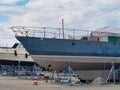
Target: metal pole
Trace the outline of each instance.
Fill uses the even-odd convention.
[[[70,85],[72,85],[72,76],[70,64],[68,64],[68,69],[70,77]]]
[[[62,29],[58,29],[59,31],[59,40],[60,38],[60,30]]]
[[[45,37],[45,32],[46,34],[45,30],[45,26],[43,29],[44,29],[44,39]]]
[[[73,29],[73,34],[75,40],[75,29]]]
[[[113,74],[114,85],[116,83],[116,79],[115,72],[115,67],[113,62],[112,65],[112,66],[108,76],[106,80],[106,84],[107,83],[109,79],[111,74]]]
[[[107,83],[109,79],[114,67],[112,66],[111,70],[110,71],[106,80],[106,84]]]
[[[18,78],[20,78],[20,67],[21,69],[20,60],[18,63]]]
[[[4,65],[1,66],[2,71],[2,75],[3,75],[4,69]]]
[[[2,74],[2,64],[0,64],[0,74]]]
[[[64,19],[62,17],[62,30],[63,40],[64,38]]]
[[[116,78],[115,71],[115,67],[113,63],[112,62],[113,68],[113,73],[114,85],[116,82]]]
[[[54,78],[54,75],[55,71],[53,71],[52,74],[51,79],[51,83]]]
[[[14,76],[14,71],[15,67],[14,66],[14,62],[12,60],[12,68],[11,66],[12,72],[12,76]]]
[[[60,78],[58,70],[56,73],[58,78],[59,83],[61,79]]]
[[[35,75],[35,64],[34,62],[33,71],[33,78]]]

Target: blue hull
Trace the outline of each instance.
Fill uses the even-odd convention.
[[[105,42],[93,41],[77,40],[60,39],[53,39],[45,38],[29,37],[23,37],[17,36],[16,38],[20,41],[31,55],[56,55],[67,56],[65,55],[70,56],[93,56],[110,57],[120,57],[120,43],[113,43]]]

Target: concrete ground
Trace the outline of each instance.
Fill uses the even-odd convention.
[[[110,84],[112,85],[95,85],[97,86],[91,85],[76,86],[59,85],[49,83],[47,83],[44,81],[39,81],[37,86],[33,85],[33,80],[21,80],[16,77],[6,77],[0,76],[0,90],[120,90],[120,84],[116,85]]]

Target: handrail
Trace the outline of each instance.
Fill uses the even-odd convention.
[[[58,39],[62,38],[62,28],[58,28],[48,27],[32,27],[18,26],[11,26],[10,28],[15,34],[15,36],[19,36],[32,37],[40,37],[49,38],[47,37],[54,38],[60,38]],[[87,36],[90,35],[91,30],[85,30],[73,29],[65,28],[64,31],[64,36],[66,40],[67,38],[71,37],[75,39],[75,37],[83,36]]]

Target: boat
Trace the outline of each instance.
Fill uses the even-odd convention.
[[[28,64],[32,63],[31,64],[35,61],[29,56],[29,54],[25,49],[22,44],[18,43],[13,43],[15,44],[11,47],[6,46],[8,47],[2,47],[4,46],[0,47],[0,64],[5,65],[12,65],[12,63],[16,64],[16,66],[19,61],[20,63],[26,65],[24,64],[30,63]]]
[[[43,67],[61,71],[66,69],[68,65],[69,64],[74,71],[81,71],[79,74],[82,76],[80,77],[92,79],[99,75],[104,76],[106,76],[105,72],[107,72],[107,75],[113,64],[115,65],[115,68],[118,68],[120,63],[120,29],[118,28],[106,28],[108,27],[98,29],[96,30],[91,30],[93,31],[87,30],[69,29],[64,29],[64,30],[61,36],[61,32],[62,28],[41,27],[33,27],[15,26],[10,27],[15,34],[15,37],[20,41],[29,53],[34,60]],[[48,33],[47,31],[48,28]]]

